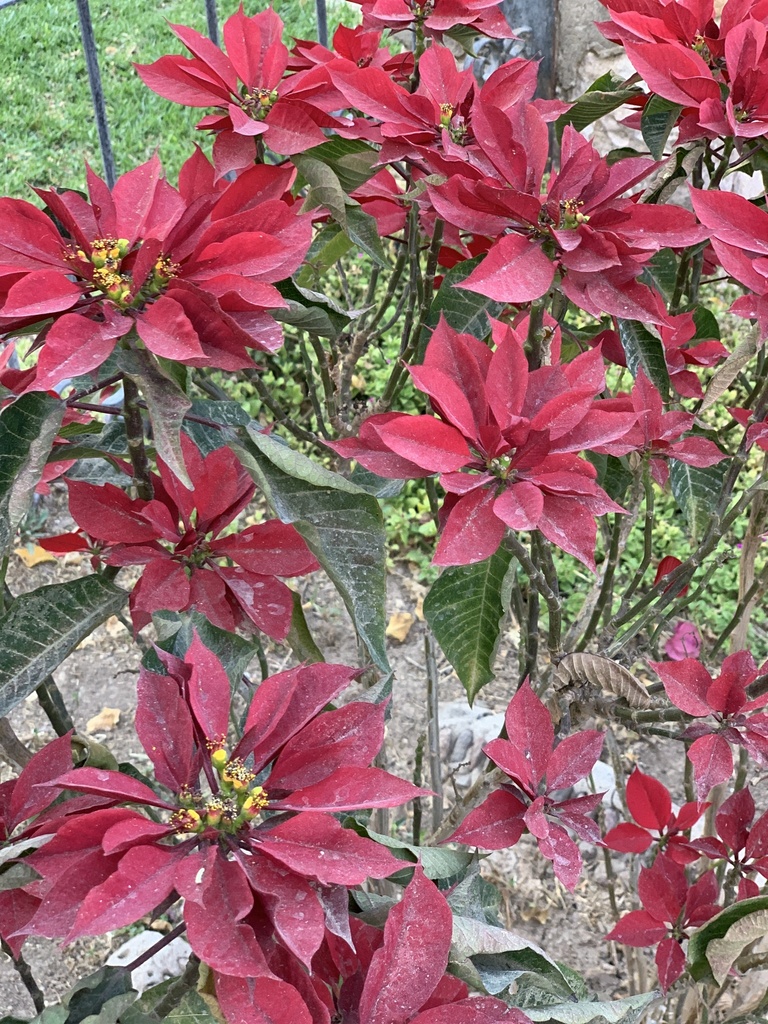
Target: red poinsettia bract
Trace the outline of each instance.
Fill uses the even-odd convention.
[[[700,927],[722,909],[717,903],[719,887],[714,871],[707,871],[694,885],[689,885],[683,866],[664,854],[659,854],[652,865],[641,869],[638,885],[638,892],[643,909],[632,911],[622,917],[606,938],[634,947],[643,947],[657,944],[656,961],[660,985],[665,993],[682,974],[685,968],[685,955],[680,943],[688,937],[688,930]]]
[[[569,788],[589,775],[599,757],[603,742],[603,734],[593,730],[572,734],[554,746],[554,730],[551,717],[526,680],[510,702],[505,715],[507,739],[494,739],[482,751],[511,779],[490,794],[482,804],[469,813],[449,840],[493,850],[514,846],[527,830],[536,838],[540,852],[552,862],[555,874],[569,890],[575,889],[583,863],[578,846],[565,830],[570,829],[583,839],[595,843],[600,841],[599,827],[590,816],[600,802],[602,794],[589,794],[561,801],[552,796],[556,791]]]
[[[241,740],[229,748],[230,684],[222,665],[195,635],[184,661],[158,650],[168,675],[142,670],[138,684],[137,733],[169,798],[122,772],[85,767],[65,772],[52,783],[53,787],[101,797],[110,806],[67,817],[49,842],[26,860],[42,878],[26,888],[42,902],[33,917],[22,928],[23,934],[73,939],[129,925],[174,895],[183,897],[187,935],[194,952],[214,970],[240,978],[273,977],[262,951],[276,939],[307,967],[325,936],[325,904],[333,899],[335,887],[360,885],[367,877],[385,877],[402,865],[389,851],[343,827],[334,815],[347,810],[399,805],[425,792],[370,765],[383,740],[385,706],[358,702],[319,714],[358,674],[342,664],[304,665],[268,678],[257,688],[246,715]],[[147,807],[160,812],[151,818],[141,811]]]
[[[466,564],[486,559],[498,549],[506,530],[539,530],[556,545],[594,570],[595,516],[622,511],[595,482],[596,470],[577,453],[623,434],[635,423],[635,413],[610,411],[594,398],[604,387],[604,367],[599,351],[590,351],[565,364],[554,363],[530,372],[523,346],[524,335],[494,321],[495,352],[470,335],[459,334],[442,320],[430,339],[423,365],[409,368],[416,386],[428,395],[438,416],[387,413],[371,417],[362,424],[358,438],[335,442],[334,450],[382,476],[408,479],[440,473],[440,483],[449,494],[443,507],[444,524],[434,561],[441,565]]]
[[[196,128],[217,133],[213,154],[218,174],[241,170],[253,163],[256,156],[255,140],[263,136],[268,146],[276,152],[290,156],[327,141],[322,128],[341,126],[338,119],[329,114],[343,106],[343,101],[331,84],[322,64],[285,76],[291,55],[282,41],[283,22],[272,8],[250,16],[245,15],[242,5],[224,24],[222,32],[226,52],[190,27],[171,24],[171,29],[192,54],[191,58],[169,54],[150,65],[135,65],[138,74],[149,88],[170,101],[193,107],[216,107],[218,112],[204,117]]]
[[[684,804],[678,813],[673,813],[670,793],[661,782],[635,768],[627,780],[626,789],[627,808],[635,821],[621,823],[610,830],[604,837],[603,842],[609,849],[627,853],[644,853],[654,843],[674,860],[681,864],[693,863],[699,857],[686,835],[710,805],[705,803],[693,802]]]
[[[51,320],[37,338],[41,344],[35,380],[26,390],[49,390],[65,379],[92,371],[107,359],[118,341],[134,329],[149,352],[188,365],[239,369],[253,364],[247,349],[274,351],[283,342],[280,328],[267,311],[287,305],[274,285],[298,269],[311,242],[311,222],[282,200],[292,173],[281,168],[257,168],[220,192],[213,187],[213,168],[199,150],[183,167],[178,191],[165,180],[157,157],[123,175],[111,190],[88,169],[89,203],[79,193],[36,190],[68,233],[63,235],[48,216],[27,201],[0,198],[0,333]]]
[[[692,842],[691,846],[699,853],[713,860],[724,860],[730,864],[739,881],[737,899],[741,900],[759,895],[761,889],[751,875],[758,872],[763,878],[768,878],[768,811],[755,820],[756,809],[754,799],[749,788],[737,790],[724,801],[715,817],[716,836],[705,836]]]
[[[746,651],[739,651],[724,658],[719,677],[713,678],[708,671],[697,659],[687,658],[674,662],[649,663],[662,680],[667,696],[676,707],[697,719],[715,718],[713,726],[703,721],[692,724],[685,730],[684,737],[693,740],[686,754],[692,763],[699,798],[704,799],[712,787],[730,778],[733,768],[732,744],[742,745],[759,764],[768,765],[768,714],[759,711],[768,704],[768,694],[749,701],[746,689],[757,677],[758,671],[751,654]]]
[[[131,594],[130,607],[136,631],[149,623],[153,612],[197,610],[222,629],[233,632],[239,627],[255,626],[274,639],[284,640],[289,630],[293,607],[292,592],[277,576],[294,577],[316,570],[319,565],[294,527],[273,519],[221,537],[222,532],[246,507],[255,493],[255,485],[230,448],[219,448],[203,458],[194,443],[182,433],[182,449],[193,489],[187,489],[159,458],[159,474],[151,474],[154,492],[153,500],[132,499],[114,484],[95,485],[68,479],[70,515],[87,535],[80,547],[90,547],[93,539],[97,540],[100,559],[112,566],[142,565],[146,567]]]

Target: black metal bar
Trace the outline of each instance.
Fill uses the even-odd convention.
[[[219,31],[217,9],[216,4],[216,0],[205,0],[208,36],[214,44],[219,45]]]
[[[323,46],[328,46],[328,35],[327,12],[326,0],[315,0],[317,27],[317,38],[319,43]]]
[[[111,189],[116,179],[115,166],[102,87],[97,54],[88,0],[76,0],[82,40],[99,140],[106,183]]]

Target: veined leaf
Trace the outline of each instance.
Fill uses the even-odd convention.
[[[639,321],[618,319],[619,337],[627,359],[627,365],[634,378],[641,368],[651,382],[659,391],[665,401],[668,399],[670,386],[669,374],[664,353],[664,347],[660,338]]]
[[[540,1008],[526,1008],[525,1012],[535,1024],[591,1024],[637,1024],[649,1003],[657,997],[657,992],[651,991],[626,998],[607,1002],[593,1001],[552,1005]]]
[[[434,297],[421,333],[416,361],[422,362],[428,341],[442,314],[451,327],[460,332],[470,334],[482,340],[490,334],[489,317],[497,317],[504,307],[503,303],[492,300],[482,295],[462,289],[460,285],[481,262],[481,256],[460,263],[447,271],[437,293]]]
[[[635,96],[643,94],[638,87],[626,87],[610,71],[596,80],[589,88],[555,123],[557,137],[560,141],[565,127],[569,123],[579,132],[595,121],[614,110]]]
[[[685,518],[693,539],[700,538],[721,493],[723,483],[731,461],[727,459],[713,466],[705,468],[698,468],[671,458],[669,462],[671,487],[675,499]]]
[[[95,573],[69,582],[42,587],[17,597],[7,614],[0,620],[0,717],[4,716],[39,685],[97,626],[121,609],[129,595]]]
[[[260,431],[251,427],[237,436],[230,434],[229,443],[243,464],[265,493],[278,517],[284,522],[294,524],[340,593],[359,634],[377,667],[387,675],[391,672],[385,648],[386,538],[380,506],[375,498]]]
[[[0,554],[7,548],[19,523],[28,509],[35,488],[40,480],[65,410],[64,403],[40,391],[24,395],[5,408],[0,417]]]
[[[644,140],[652,156],[658,161],[662,158],[667,141],[681,111],[682,106],[665,99],[657,95],[652,95],[644,106],[641,118],[641,132]]]
[[[507,610],[503,592],[505,579],[511,563],[511,554],[502,548],[485,561],[465,566],[447,567],[431,588],[424,601],[424,614],[443,652],[454,668],[466,691],[471,704],[481,688],[494,678],[493,664],[500,636],[502,620]]]
[[[727,936],[730,929],[740,921],[751,915],[768,911],[768,896],[759,896],[746,899],[726,908],[693,933],[689,940],[687,953],[688,967],[693,978],[698,981],[710,980],[714,978],[708,957],[708,950],[711,943]]]
[[[348,194],[358,188],[372,177],[378,169],[374,167],[378,160],[378,152],[362,140],[334,137],[327,142],[306,151],[305,155],[326,164],[333,169],[344,191]]]

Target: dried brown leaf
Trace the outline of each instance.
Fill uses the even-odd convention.
[[[625,699],[630,707],[641,709],[650,707],[652,702],[643,684],[629,671],[611,659],[582,652],[567,654],[560,662],[556,674],[556,683],[560,688],[580,680],[585,681],[610,693]]]

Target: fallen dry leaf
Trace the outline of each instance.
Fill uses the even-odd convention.
[[[390,617],[386,630],[386,636],[394,639],[401,643],[405,641],[415,620],[414,615],[408,612],[396,611]]]
[[[126,628],[120,620],[114,615],[108,618],[105,623],[105,629],[109,636],[115,637],[124,632],[126,632]]]
[[[424,597],[420,595],[417,600],[417,602],[414,611],[415,617],[421,622],[425,621],[424,616],[423,608],[424,602]]]
[[[38,545],[27,545],[23,547],[14,548],[14,552],[24,564],[27,568],[31,568],[39,564],[47,562],[56,562],[55,556]]]
[[[122,710],[115,708],[110,708],[105,706],[98,714],[90,719],[86,725],[86,734],[92,734],[97,732],[110,731],[118,724]]]

